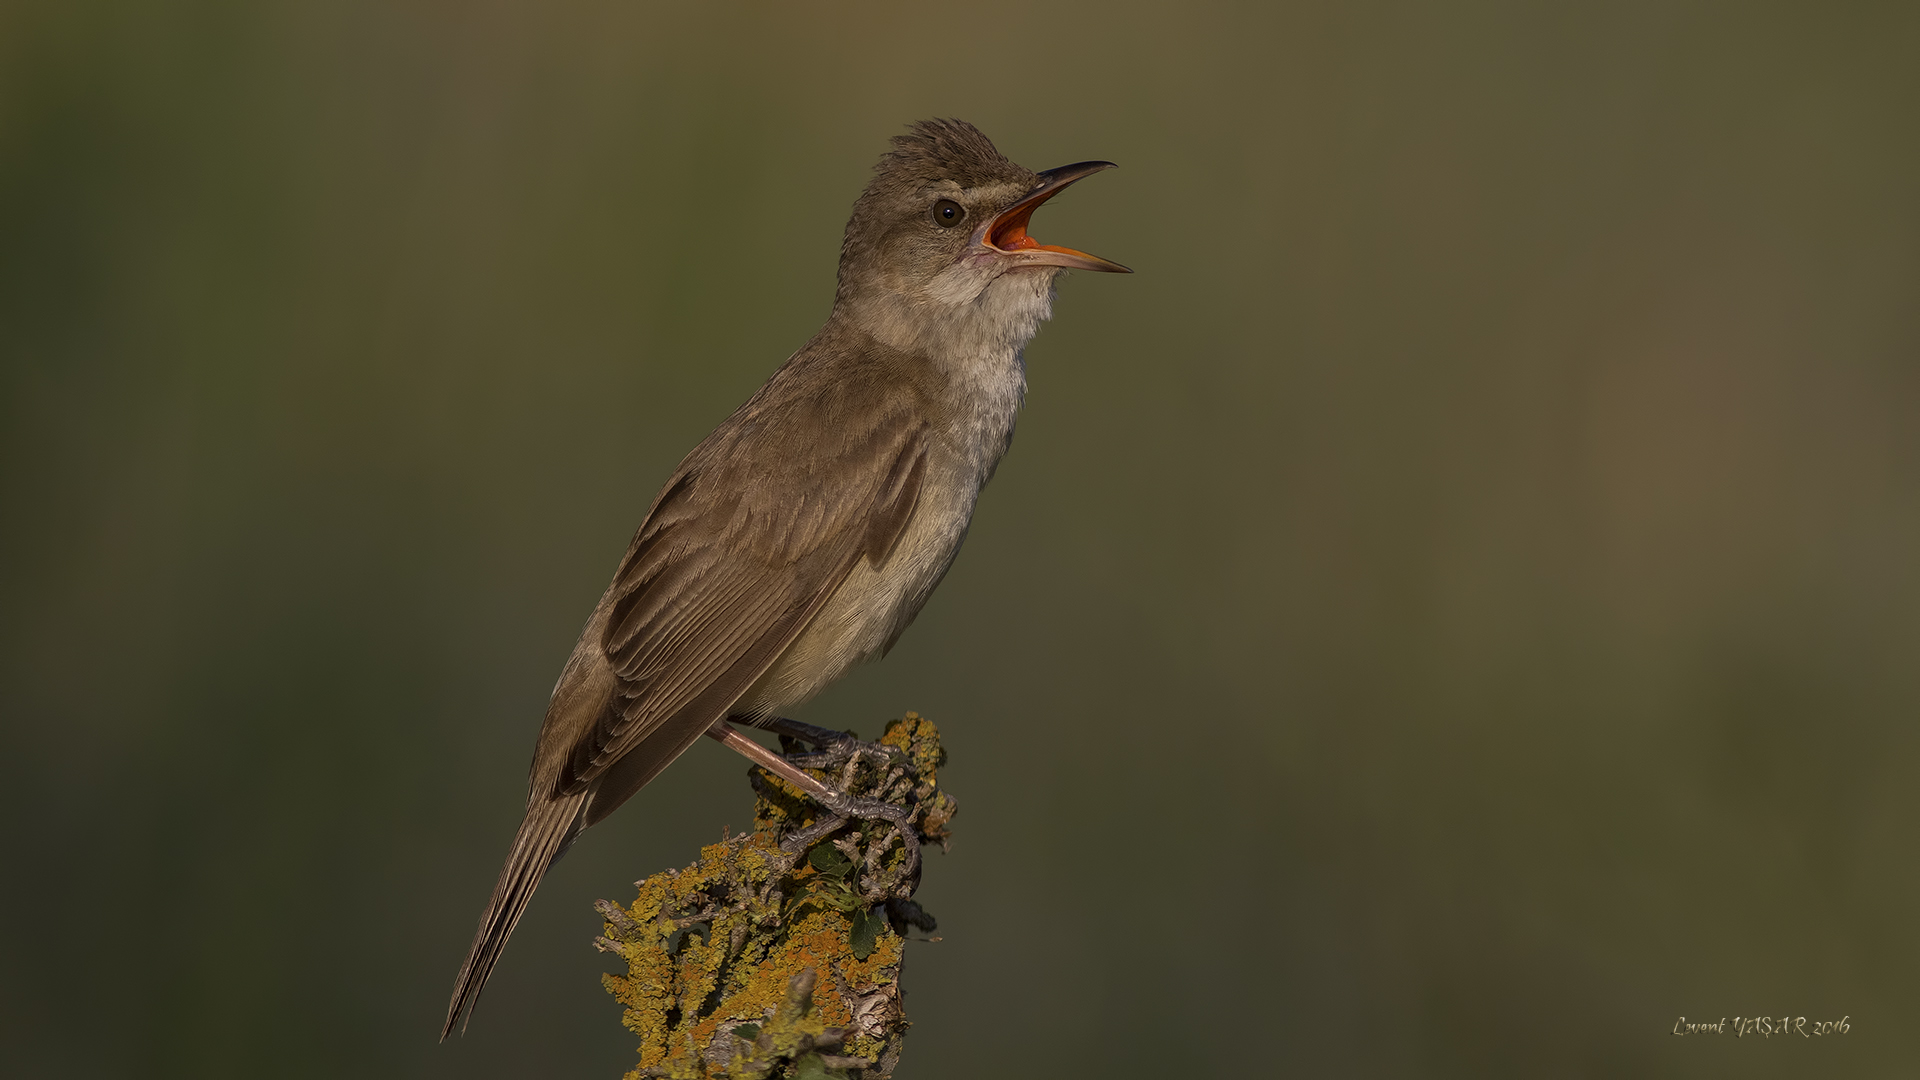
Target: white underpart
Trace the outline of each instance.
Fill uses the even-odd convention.
[[[1050,313],[1057,272],[1047,267],[984,275],[976,268],[958,266],[941,280],[943,294],[954,300],[906,309],[904,299],[859,312],[861,324],[889,345],[931,357],[950,374],[945,426],[932,442],[919,505],[888,561],[879,569],[863,559],[794,644],[743,697],[735,712],[765,718],[813,696],[852,666],[881,654],[919,611],[958,553],[978,497],[1009,445],[1025,391],[1023,349]]]

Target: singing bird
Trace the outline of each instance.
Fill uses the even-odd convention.
[[[953,563],[979,496],[1009,445],[1025,390],[1023,349],[1050,314],[1057,276],[1070,269],[1126,273],[1127,267],[1072,249],[1041,244],[1026,231],[1035,208],[1070,185],[1113,164],[1095,160],[1035,173],[1005,158],[976,127],[949,119],[918,122],[892,141],[852,211],[841,250],[835,299],[827,324],[683,460],[652,504],[556,683],[534,750],[526,811],[457,980],[441,1038],[463,1025],[544,872],[586,828],[603,820],[707,732],[725,732],[743,750],[758,748],[725,723],[762,723],[817,693],[856,664],[887,652]]]

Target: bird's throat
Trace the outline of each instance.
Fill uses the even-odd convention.
[[[940,282],[946,286],[972,285],[968,288],[941,288],[924,297],[910,297],[894,290],[848,298],[834,314],[882,343],[900,351],[927,358],[951,375],[999,370],[1018,362],[1018,356],[1051,313],[1057,271],[1040,268],[999,274],[979,282]]]

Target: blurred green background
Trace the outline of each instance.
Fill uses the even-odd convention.
[[[826,315],[844,216],[887,136],[925,115],[970,118],[1030,168],[1098,157],[1122,163],[1046,208],[1036,232],[1136,266],[1134,278],[1072,277],[1027,358],[1032,392],[1015,442],[952,575],[897,650],[799,714],[868,733],[907,708],[943,725],[963,813],[921,892],[946,940],[913,948],[906,1078],[1262,1075],[1794,1077],[1912,1074],[1920,996],[1920,736],[1920,6],[1732,4],[96,4],[54,1],[0,6],[1,537],[0,1054],[7,1076],[617,1076],[632,1063],[589,908],[750,818],[741,761],[703,743],[563,861],[541,889],[464,1040],[434,1044],[451,981],[521,809],[526,762],[550,684],[658,484]],[[1675,1019],[1787,1013],[1852,1022],[1840,1039],[1673,1038]]]

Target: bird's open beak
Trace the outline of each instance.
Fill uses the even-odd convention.
[[[981,245],[1018,266],[1049,266],[1105,272],[1132,273],[1130,269],[1120,264],[1070,248],[1042,244],[1027,234],[1028,221],[1039,206],[1083,177],[1117,166],[1110,162],[1088,161],[1064,166],[1039,173],[1040,182],[1028,194],[993,218],[986,226],[978,239]]]

